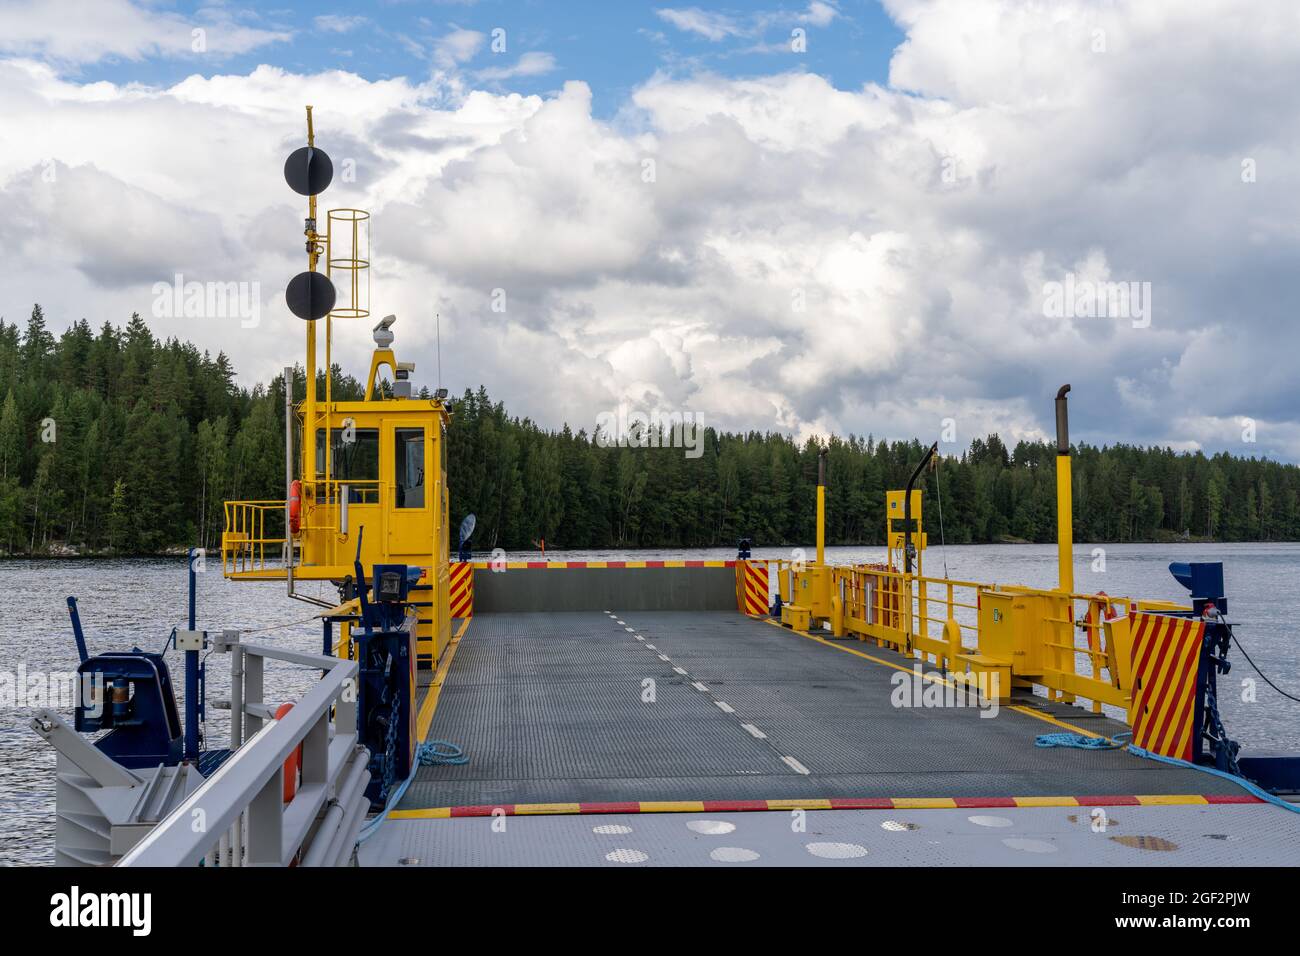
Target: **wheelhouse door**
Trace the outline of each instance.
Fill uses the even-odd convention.
[[[388,433],[390,440],[387,444],[392,464],[389,498],[391,505],[388,517],[388,550],[390,554],[407,558],[410,563],[426,567],[434,550],[433,535],[434,529],[432,496],[435,484],[429,480],[427,455],[429,444],[426,426],[389,426]]]

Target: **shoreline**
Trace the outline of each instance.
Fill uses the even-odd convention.
[[[40,561],[83,560],[87,561],[140,560],[185,557],[189,550],[183,546],[159,552],[127,553],[55,553],[51,552],[0,554],[0,561]],[[1128,545],[1155,545],[1182,546],[1243,544],[1264,545],[1279,545],[1300,544],[1300,540],[1224,540],[1194,538],[1190,539],[1157,539],[1122,541],[1074,541],[1074,547]],[[551,552],[569,554],[591,554],[617,552],[630,554],[688,551],[736,550],[730,546],[667,546],[571,548],[553,547]],[[1037,542],[1022,540],[1001,540],[995,541],[955,543],[948,548],[997,546],[1014,547],[1027,546],[1054,547],[1056,542]],[[884,542],[826,544],[827,549],[844,549],[884,548]],[[759,545],[752,547],[756,551],[796,548],[810,549],[812,545],[783,543],[769,546]],[[504,550],[509,555],[542,554],[535,549]],[[205,558],[220,557],[220,549],[206,549],[201,551]],[[474,551],[474,560],[486,560],[491,551]],[[931,548],[941,547],[937,542]]]

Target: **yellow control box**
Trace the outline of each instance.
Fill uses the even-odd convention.
[[[800,605],[790,604],[784,604],[781,610],[781,623],[797,630],[809,630],[811,623],[811,616],[809,608]]]
[[[1043,666],[1043,646],[1046,635],[1040,632],[1051,612],[1045,596],[1018,593],[1014,591],[980,589],[979,594],[979,651],[981,655],[1004,661],[1011,665],[1017,677],[1041,673]]]

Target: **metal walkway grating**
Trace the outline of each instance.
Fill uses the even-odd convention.
[[[930,797],[1241,793],[1232,783],[1117,752],[1039,749],[1034,736],[1061,728],[1004,707],[995,718],[981,718],[977,708],[896,708],[889,703],[896,671],[733,612],[618,612],[612,617],[600,612],[477,615],[457,651],[435,715],[430,736],[460,744],[471,758],[464,767],[422,767],[401,809],[495,804],[680,800],[747,800],[830,797]],[[1070,720],[1105,733],[1121,732],[1123,725],[1071,708]],[[853,642],[851,647],[907,664],[887,652]],[[646,680],[654,681],[654,702],[643,701]]]

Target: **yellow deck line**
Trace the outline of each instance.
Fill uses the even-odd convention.
[[[387,818],[391,820],[414,819],[447,819],[451,817],[451,808],[447,807],[440,808],[428,808],[390,811]]]
[[[914,667],[892,662],[822,638],[804,631],[788,628],[778,622],[764,618],[764,623],[798,635],[821,644],[906,673],[914,673]],[[1060,727],[1068,729],[1088,737],[1104,737],[1105,735],[1077,726],[1021,705],[1004,705],[1009,709]],[[934,673],[922,672],[923,679],[953,687],[953,682]],[[914,664],[922,663],[919,659],[915,659]]]
[[[580,813],[580,803],[553,803],[551,804],[522,804],[514,806],[514,815],[566,815]]]
[[[424,741],[427,736],[440,695],[440,691],[455,655],[456,650],[473,618],[463,619],[460,627],[449,643],[446,652],[430,685],[417,716],[417,740]]]
[[[795,799],[779,799],[766,801],[769,809],[773,810],[786,809],[804,809],[808,810],[823,809],[828,810],[833,808],[829,799],[809,799],[805,800]]]
[[[1204,796],[1196,795],[1137,795],[1136,799],[1144,806],[1195,805],[1208,805],[1209,801]]]
[[[640,803],[640,812],[662,813],[685,812],[704,812],[704,801],[653,801]]]

